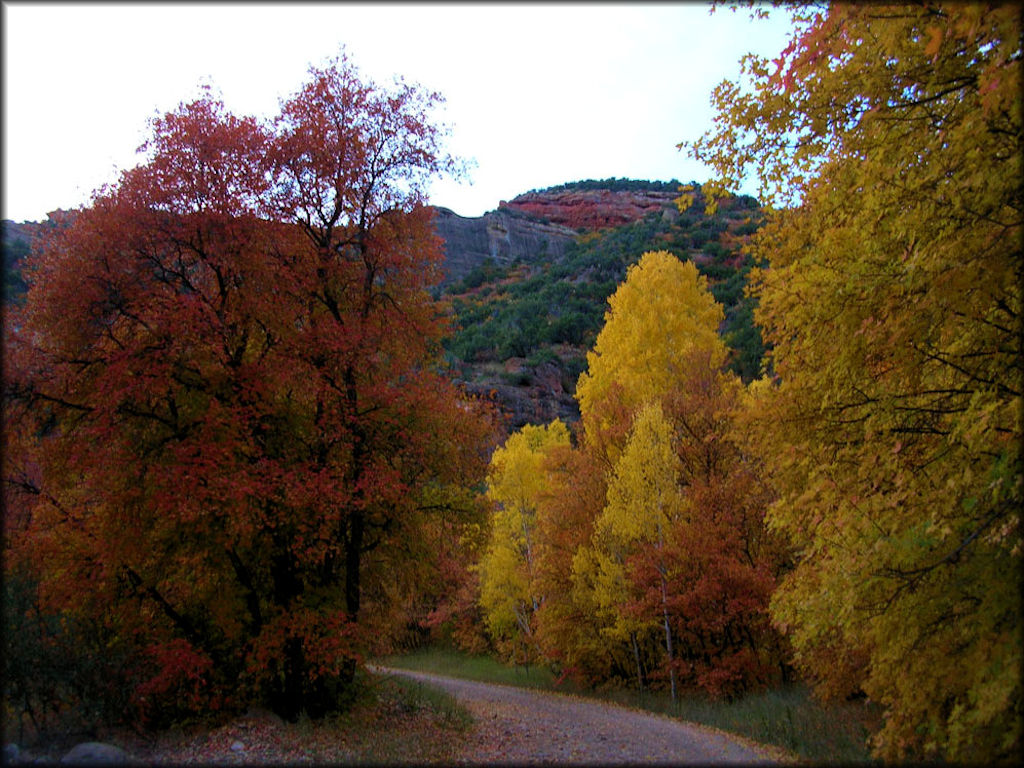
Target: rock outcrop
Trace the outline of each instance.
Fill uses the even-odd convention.
[[[572,393],[566,388],[574,389],[575,381],[567,382],[559,367],[549,362],[533,366],[520,358],[511,358],[502,364],[503,375],[498,377],[483,375],[476,381],[467,384],[466,389],[471,394],[492,400],[498,404],[505,419],[505,427],[511,432],[521,429],[525,424],[546,424],[557,418],[568,424],[578,421],[580,417],[579,407]]]
[[[491,211],[480,217],[463,217],[446,208],[435,207],[435,228],[445,245],[445,282],[450,283],[461,279],[488,258],[498,265],[504,265],[519,261],[537,263],[562,257],[568,244],[574,240],[578,233],[569,227],[545,222],[511,211]]]
[[[498,210],[524,213],[562,226],[587,230],[617,227],[639,220],[651,213],[665,211],[676,212],[674,200],[679,196],[678,192],[658,190],[635,190],[581,189],[577,190],[547,190],[522,194],[510,201],[502,201]]]

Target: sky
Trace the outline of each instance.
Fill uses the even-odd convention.
[[[472,164],[467,178],[434,182],[430,202],[475,217],[526,191],[578,180],[612,178],[703,181],[712,173],[676,147],[681,141],[696,139],[713,125],[712,90],[723,79],[736,79],[744,52],[775,56],[785,46],[791,27],[781,12],[769,20],[752,20],[748,11],[710,10],[705,3],[491,3],[381,2],[89,3],[3,2],[3,218],[16,221],[41,220],[52,210],[88,204],[93,191],[139,161],[136,150],[148,136],[148,120],[196,96],[202,83],[212,85],[233,113],[269,117],[306,79],[310,66],[321,65],[344,49],[365,77],[387,86],[397,76],[443,94],[446,104],[436,117],[452,129],[447,150]]]

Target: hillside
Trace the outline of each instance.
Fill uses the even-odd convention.
[[[577,378],[586,366],[586,355],[602,325],[607,299],[625,277],[626,269],[648,250],[668,250],[683,259],[691,259],[708,279],[713,295],[726,309],[721,331],[733,351],[729,366],[748,381],[758,374],[763,351],[760,335],[752,321],[752,300],[742,294],[751,263],[740,250],[763,216],[754,198],[742,196],[723,200],[714,216],[705,216],[698,186],[694,205],[681,214],[675,206],[679,183],[608,180],[571,183],[547,190],[535,190],[501,204],[498,211],[527,216],[539,226],[573,226],[578,235],[569,243],[548,244],[545,252],[510,253],[495,259],[483,254],[467,272],[467,261],[459,264],[460,279],[447,282],[441,294],[450,300],[462,329],[448,341],[449,360],[470,390],[496,397],[508,414],[510,428],[560,418],[571,422],[579,418],[573,395]],[[449,242],[448,258],[464,258]]]
[[[19,224],[11,221],[4,220],[2,241],[3,255],[3,302],[6,303],[17,300],[28,289],[22,274],[25,257],[30,253],[33,241],[40,225],[33,222],[27,222]]]
[[[25,259],[31,252],[36,242],[46,231],[67,225],[74,220],[75,211],[54,210],[41,222],[26,221],[19,223],[8,220],[2,220],[3,304],[20,302],[28,287],[24,278]]]

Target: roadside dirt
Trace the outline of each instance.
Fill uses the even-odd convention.
[[[469,681],[425,673],[380,667],[377,671],[423,682],[450,692],[472,713],[476,721],[459,761],[464,764],[579,764],[602,765],[641,764],[758,764],[795,763],[796,759],[779,749],[761,745],[702,726],[579,697]]]

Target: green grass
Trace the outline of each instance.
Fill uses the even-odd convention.
[[[674,708],[668,694],[660,692],[646,694],[644,702],[638,702],[636,692],[630,691],[619,700],[624,703],[735,733],[761,743],[777,746],[815,763],[867,763],[872,761],[866,742],[869,734],[867,722],[877,716],[862,704],[852,703],[824,704],[816,700],[805,685],[790,685],[785,687],[749,694],[734,702],[718,701],[702,696],[684,696]]]
[[[483,682],[549,690],[555,690],[555,677],[547,667],[532,665],[528,667],[506,665],[489,656],[464,654],[446,647],[431,647],[398,656],[392,656],[381,660],[381,665],[410,670],[446,675]]]
[[[445,647],[434,647],[382,660],[382,664],[398,668],[441,674],[484,682],[565,692],[613,702],[710,726],[786,750],[805,760],[817,763],[873,763],[866,743],[870,724],[878,722],[878,713],[860,702],[825,704],[816,700],[805,685],[794,685],[752,694],[733,702],[720,701],[701,696],[683,697],[675,707],[666,692],[647,692],[641,698],[635,690],[582,688],[566,683],[556,686],[555,676],[545,667],[511,667],[487,656],[467,655]]]

